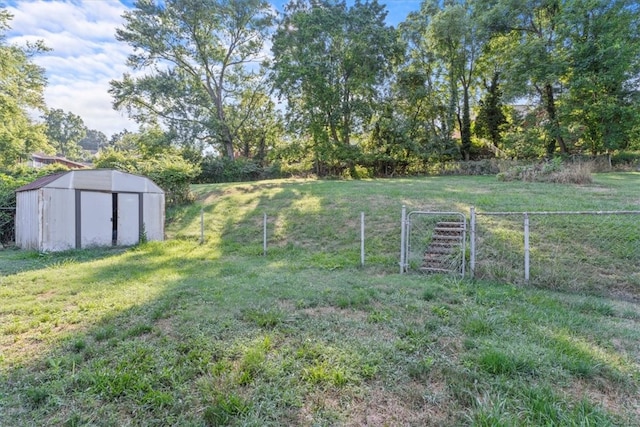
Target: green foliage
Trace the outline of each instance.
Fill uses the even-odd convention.
[[[126,73],[121,80],[111,82],[110,93],[115,97],[114,106],[125,111],[140,124],[163,123],[182,145],[193,148],[195,141],[202,141],[232,160],[237,149],[239,133],[245,123],[256,116],[256,109],[261,108],[254,102],[242,102],[246,99],[253,100],[264,92],[263,81],[264,70],[257,66],[262,60],[262,50],[273,20],[271,5],[262,0],[210,0],[194,2],[171,0],[159,4],[151,0],[136,1],[135,8],[124,13],[124,26],[116,30],[118,40],[135,47],[135,52],[129,56],[128,64],[135,70],[147,70],[140,78]],[[203,149],[202,145],[196,144],[196,148]]]
[[[477,136],[488,139],[495,148],[500,147],[502,142],[502,135],[504,127],[507,123],[507,119],[503,109],[502,92],[499,86],[499,80],[500,76],[499,72],[495,71],[489,84],[485,83],[485,87],[487,91],[485,98],[479,102],[479,111],[476,118],[474,130]]]
[[[86,129],[86,133],[85,137],[81,139],[78,143],[82,149],[87,150],[92,152],[96,152],[107,145],[108,141],[106,136],[103,132],[92,129]]]
[[[357,136],[366,132],[371,118],[378,107],[379,98],[378,94],[390,75],[393,66],[402,56],[402,46],[398,42],[395,30],[385,24],[386,8],[376,2],[356,3],[349,7],[343,2],[322,1],[318,2],[301,1],[288,8],[274,37],[272,51],[274,56],[273,67],[274,84],[280,95],[286,98],[289,113],[287,117],[290,129],[310,139],[306,155],[313,158],[318,175],[341,175],[345,169],[349,170],[357,160],[357,150],[351,150],[356,143]]]
[[[589,162],[579,162],[565,163],[561,157],[554,157],[551,160],[530,165],[517,165],[504,172],[497,173],[498,179],[503,181],[518,180],[531,182],[535,181],[540,182],[550,182],[563,183],[584,184],[593,182],[591,177],[592,166]]]
[[[190,185],[195,179],[200,171],[198,167],[188,162],[179,155],[164,155],[162,157],[139,162],[136,167],[138,173],[151,179],[165,191],[165,197],[167,205],[177,205],[191,202],[194,200],[190,190]]]
[[[44,69],[33,62],[33,56],[44,52],[48,50],[41,41],[34,43],[29,43],[24,47],[13,45],[8,45],[5,41],[4,31],[9,28],[12,15],[4,9],[0,9],[0,154],[0,167],[5,167],[22,161],[26,161],[31,153],[39,151],[46,152],[51,152],[51,148],[47,142],[44,132],[44,127],[33,122],[30,117],[30,110],[45,110],[43,93],[46,82]]]
[[[201,172],[196,179],[196,182],[203,183],[233,182],[250,181],[265,179],[279,178],[281,175],[279,164],[276,162],[268,166],[262,166],[252,159],[240,158],[233,160],[227,158],[210,155],[206,155],[200,164]]]
[[[46,135],[50,142],[55,148],[58,155],[72,159],[77,160],[81,158],[81,147],[79,143],[86,135],[87,130],[81,117],[70,112],[65,113],[62,109],[51,109],[44,116],[46,127]]]

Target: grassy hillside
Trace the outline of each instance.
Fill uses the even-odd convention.
[[[197,186],[198,204],[168,212],[168,241],[130,248],[42,254],[9,250],[0,252],[0,425],[256,425],[640,425],[640,307],[635,299],[602,298],[558,287],[562,292],[503,283],[475,282],[444,276],[398,275],[400,207],[467,211],[471,205],[483,210],[601,210],[638,209],[640,174],[597,175],[594,185],[584,186],[499,182],[493,177],[449,177],[369,181],[282,181]],[[359,212],[365,212],[367,229],[366,266],[359,268]],[[262,217],[268,214],[268,256],[262,256]],[[201,208],[205,219],[205,243],[199,245]]]

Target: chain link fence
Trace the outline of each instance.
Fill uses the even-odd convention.
[[[605,290],[625,292],[640,287],[640,211],[579,212],[477,212],[471,210],[471,252],[470,269],[473,277],[511,283],[527,283],[542,287],[589,291]]]
[[[9,244],[15,241],[15,207],[0,207],[0,244],[4,245]]]

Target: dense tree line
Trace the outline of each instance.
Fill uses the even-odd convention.
[[[133,69],[151,71],[137,80],[128,75],[111,85],[116,107],[126,108],[142,122],[155,121],[170,129],[183,146],[210,147],[229,161],[238,156],[255,160],[260,167],[271,164],[324,174],[386,174],[419,172],[429,162],[493,157],[538,158],[562,154],[600,154],[640,148],[638,87],[640,74],[639,7],[631,0],[424,0],[421,7],[396,28],[386,24],[386,7],[376,1],[292,0],[276,18],[268,4],[256,0],[166,1],[160,6],[152,0],[141,0],[125,15],[126,23],[117,36],[137,50],[129,61]]]
[[[0,108],[3,118],[0,129],[3,165],[14,163],[36,149],[82,159],[99,149],[97,164],[126,165],[129,158],[147,162],[155,156],[178,156],[201,170],[200,180],[226,180],[272,176],[282,173],[315,173],[319,175],[368,176],[424,172],[433,163],[498,157],[536,159],[558,155],[597,155],[640,149],[640,8],[634,0],[427,0],[395,28],[386,23],[387,9],[377,1],[292,0],[280,15],[264,0],[139,0],[124,15],[124,25],[117,30],[116,38],[134,48],[128,62],[132,72],[110,83],[115,108],[124,110],[141,125],[140,130],[107,137],[84,126],[81,118],[69,112],[47,109],[42,99],[45,71],[32,64],[31,57],[46,49],[42,44],[20,47],[6,45],[0,33]],[[34,123],[25,112],[29,109],[41,109],[44,123]],[[0,15],[0,31],[7,29],[11,17],[3,11]]]

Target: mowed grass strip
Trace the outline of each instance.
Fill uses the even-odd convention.
[[[500,183],[488,178],[427,179],[341,182],[294,181],[198,186],[199,204],[170,211],[169,241],[120,250],[72,251],[56,255],[4,250],[0,255],[0,362],[0,425],[636,425],[640,424],[638,393],[640,382],[640,309],[635,301],[488,282],[473,282],[447,276],[397,275],[399,206],[498,205],[502,201],[528,209],[535,202],[517,195],[530,189],[528,184]],[[606,189],[607,198],[591,200],[595,209],[625,208],[630,202],[632,181],[627,174],[598,177],[592,187],[532,186],[540,204],[553,200],[559,208],[586,207],[595,187]],[[364,210],[372,233],[365,269],[359,267],[358,216]],[[268,212],[271,242],[266,258],[262,254],[262,214]],[[199,245],[200,209],[205,210],[205,244]],[[543,189],[561,196],[557,199],[546,195]]]

